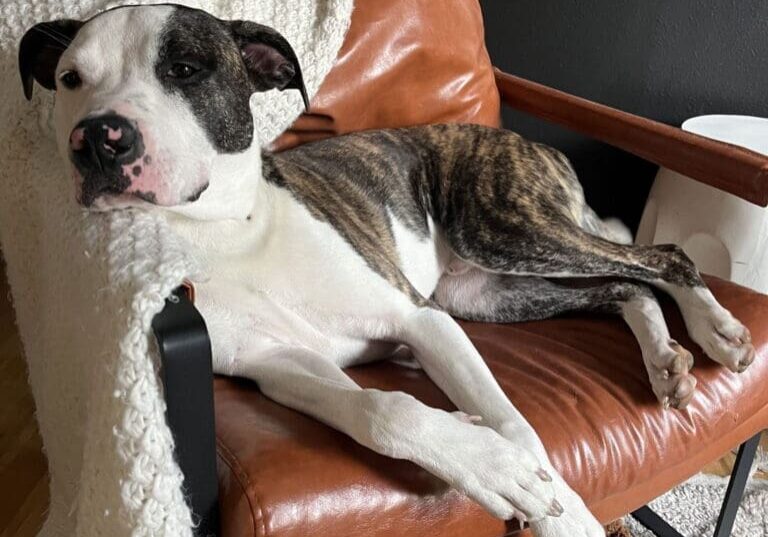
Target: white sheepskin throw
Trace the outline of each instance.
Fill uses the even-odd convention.
[[[100,215],[84,213],[74,202],[73,188],[58,157],[50,121],[53,96],[38,86],[31,104],[24,99],[17,68],[18,43],[24,32],[37,22],[59,18],[86,18],[117,3],[104,0],[1,0],[0,15],[0,237],[37,408],[38,419],[49,464],[51,504],[41,537],[188,536],[195,532],[182,487],[182,475],[174,459],[172,438],[164,418],[164,404],[150,324],[154,315],[163,308],[164,298],[186,278],[204,278],[204,267],[198,267],[191,249],[171,233],[161,218],[127,211]],[[218,17],[252,20],[275,27],[292,43],[301,62],[308,92],[314,94],[336,57],[350,20],[353,0],[203,0],[183,3],[207,10]],[[298,116],[302,108],[298,92],[271,92],[255,95],[252,101],[260,143],[270,142]]]

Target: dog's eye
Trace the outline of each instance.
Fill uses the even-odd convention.
[[[188,63],[182,62],[175,62],[165,74],[169,77],[179,79],[186,79],[191,77],[201,70],[197,67]]]
[[[64,86],[68,89],[75,89],[81,85],[82,81],[79,74],[76,71],[70,70],[62,72],[59,79]]]

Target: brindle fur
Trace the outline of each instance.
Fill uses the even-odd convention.
[[[606,276],[650,282],[663,281],[688,286],[704,285],[692,263],[677,246],[625,246],[608,240],[609,233],[585,202],[582,189],[568,160],[556,149],[526,140],[511,132],[475,125],[435,125],[411,128],[362,132],[313,143],[279,154],[264,154],[264,174],[267,180],[290,191],[316,218],[331,223],[364,259],[370,267],[417,303],[425,302],[400,270],[390,214],[421,238],[430,234],[429,218],[437,225],[456,257],[500,277],[488,281],[489,292],[505,291],[510,300],[492,312],[457,311],[438,296],[438,302],[454,313],[470,318],[505,321],[548,317],[565,310],[602,308],[614,311],[627,299],[651,292],[637,284],[610,283],[576,290],[541,279],[522,280],[508,275],[573,276]]]
[[[209,137],[216,148],[225,153],[241,152],[250,147],[253,140],[253,121],[243,119],[251,117],[249,99],[254,92],[265,91],[274,87],[300,89],[306,103],[306,93],[300,68],[292,48],[281,35],[269,27],[246,21],[226,21],[217,19],[198,9],[176,6],[173,15],[168,19],[160,39],[159,53],[155,67],[156,74],[167,90],[182,94],[206,129]],[[289,80],[277,80],[245,62],[241,51],[250,41],[268,44],[292,63],[294,69],[288,73]],[[173,79],[164,76],[173,63],[181,59],[192,59],[203,68],[201,79]]]

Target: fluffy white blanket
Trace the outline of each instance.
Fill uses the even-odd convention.
[[[197,265],[189,247],[172,234],[161,218],[127,212],[102,215],[85,214],[75,205],[72,187],[59,161],[50,126],[52,96],[38,86],[32,104],[24,100],[16,66],[17,45],[25,30],[37,22],[59,18],[85,18],[117,3],[104,0],[2,0],[0,12],[0,234],[37,409],[37,415],[49,463],[51,506],[41,536],[192,536],[193,526],[181,486],[182,476],[174,460],[172,439],[164,418],[164,404],[150,329],[151,318],[163,307],[164,297],[185,278],[202,279],[206,268]],[[282,32],[296,49],[310,95],[314,93],[334,61],[350,19],[353,0],[203,0],[187,2],[223,18],[241,18],[268,24]],[[272,92],[255,95],[252,101],[261,143],[268,143],[294,120],[302,108],[298,92]]]

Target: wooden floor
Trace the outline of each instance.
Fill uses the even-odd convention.
[[[736,453],[733,453],[710,465],[703,470],[706,473],[723,476],[726,476],[730,474],[736,457]],[[768,432],[763,434],[761,445],[762,449],[768,451]],[[768,480],[768,472],[762,471],[764,472],[757,472],[756,477],[763,480]]]
[[[14,324],[12,308],[8,299],[9,293],[0,258],[0,537],[32,537],[36,534],[44,518],[48,500],[46,461],[41,448],[41,442],[34,417],[34,402],[29,391],[20,341]],[[734,458],[730,456],[710,466],[707,471],[720,475],[728,475]],[[768,449],[768,437],[762,442]],[[762,477],[768,479],[768,475]]]
[[[15,326],[4,270],[0,270],[0,537],[30,537],[35,536],[42,522],[48,502],[47,468],[34,416],[34,404],[27,382],[27,375],[20,342]]]

